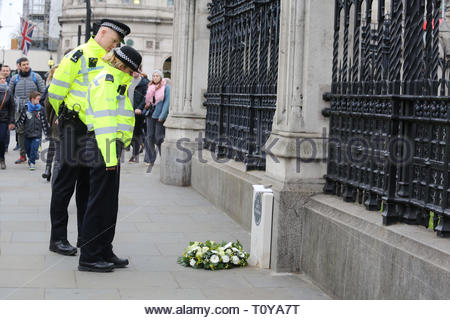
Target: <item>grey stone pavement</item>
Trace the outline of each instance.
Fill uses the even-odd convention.
[[[114,246],[116,255],[130,259],[130,267],[105,274],[81,272],[77,271],[78,257],[64,257],[48,251],[50,223],[49,219],[50,185],[40,177],[45,164],[39,160],[36,172],[30,172],[27,165],[15,165],[14,160],[18,159],[18,151],[12,151],[13,141],[6,156],[7,170],[0,170],[0,299],[283,299],[329,299],[326,295],[299,274],[277,274],[251,267],[220,271],[195,270],[178,265],[176,260],[190,241],[223,240],[229,241],[239,239],[247,252],[250,248],[250,235],[223,212],[215,207],[190,187],[175,187],[162,184],[159,180],[159,168],[158,163],[151,174],[146,174],[144,164],[123,164],[121,173],[120,206]],[[69,240],[73,245],[76,241],[76,207],[72,200],[69,209]],[[129,160],[129,152],[124,158]]]

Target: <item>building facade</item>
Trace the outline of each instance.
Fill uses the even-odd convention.
[[[131,33],[125,40],[126,44],[132,46],[142,54],[143,58],[143,72],[150,73],[155,69],[165,69],[165,77],[170,77],[170,70],[172,50],[173,1],[167,0],[92,0],[91,5],[92,11],[91,22],[99,21],[104,18],[108,18],[118,20],[128,25],[131,29]],[[61,33],[60,46],[58,51],[60,59],[62,53],[68,49],[76,47],[80,43],[84,43],[85,37],[86,2],[82,0],[64,0],[62,14],[59,19],[62,28]],[[81,35],[79,38],[79,28],[81,28]]]

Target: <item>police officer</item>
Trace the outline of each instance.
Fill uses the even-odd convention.
[[[126,46],[115,49],[102,59],[107,63],[102,72],[90,83],[87,96],[88,104],[86,111],[86,123],[88,130],[88,135],[86,159],[90,165],[90,180],[89,199],[82,227],[82,237],[84,241],[81,251],[78,270],[83,271],[106,272],[112,271],[116,268],[122,268],[128,265],[128,260],[119,258],[113,253],[112,242],[114,237],[117,218],[120,171],[120,156],[123,149],[129,146],[131,142],[135,123],[134,110],[128,95],[128,86],[131,82],[133,71],[137,72],[142,60],[141,56],[133,47]]]
[[[54,176],[50,209],[51,225],[50,250],[63,255],[76,255],[77,249],[70,244],[67,239],[67,231],[68,213],[67,208],[76,186],[76,196],[78,231],[78,241],[77,246],[81,245],[80,233],[83,219],[87,204],[89,192],[89,171],[82,159],[82,155],[85,149],[86,133],[86,116],[85,112],[87,103],[86,95],[89,84],[99,73],[103,69],[104,64],[101,58],[108,52],[115,48],[124,37],[130,33],[130,28],[124,24],[110,19],[105,19],[100,22],[99,30],[88,42],[74,49],[64,57],[54,75],[48,91],[49,101],[59,117],[59,127],[61,144],[58,157],[61,165]]]

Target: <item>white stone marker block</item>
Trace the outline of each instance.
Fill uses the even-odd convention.
[[[253,205],[252,216],[251,239],[251,248],[250,252],[249,265],[258,266],[261,268],[270,268],[271,245],[272,229],[273,198],[273,194],[272,190],[262,185],[253,185]]]

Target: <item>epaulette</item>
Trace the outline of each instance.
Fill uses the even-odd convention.
[[[71,60],[72,61],[76,63],[77,61],[78,63],[79,58],[83,55],[83,51],[81,49],[79,50],[78,50],[72,55]]]
[[[114,78],[113,75],[109,74],[107,74],[105,80],[105,81],[109,81],[114,82]]]

